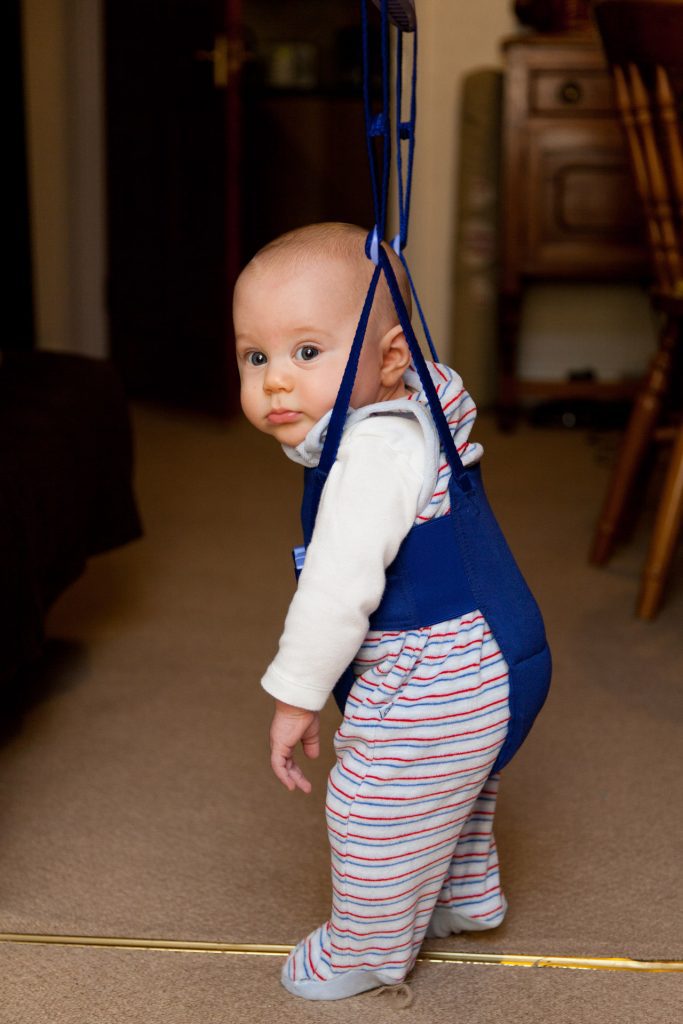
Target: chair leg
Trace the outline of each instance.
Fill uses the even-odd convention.
[[[623,520],[633,485],[660,416],[662,402],[669,389],[674,354],[678,339],[678,324],[674,318],[668,317],[661,334],[659,347],[651,362],[646,379],[635,401],[596,528],[589,558],[592,564],[603,565],[611,555],[616,537]]]
[[[678,430],[665,480],[662,494],[658,508],[651,543],[643,572],[641,588],[636,611],[639,618],[652,619],[658,611],[667,574],[673,557],[683,518],[683,425]]]

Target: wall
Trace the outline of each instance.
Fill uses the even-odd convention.
[[[22,7],[30,203],[31,209],[36,332],[38,347],[103,357],[107,351],[105,300],[105,231],[101,0],[23,0]]]
[[[503,37],[518,29],[509,0],[418,0],[419,41],[417,139],[409,244],[407,254],[426,313],[430,328],[440,353],[446,358],[450,348],[453,241],[456,217],[458,149],[457,127],[460,83],[464,73],[476,67],[500,65],[499,45]]]

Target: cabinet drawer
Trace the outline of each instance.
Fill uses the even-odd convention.
[[[615,107],[612,81],[607,70],[597,69],[542,69],[536,68],[530,70],[529,83],[529,110],[531,115],[543,116],[610,115],[614,115]]]

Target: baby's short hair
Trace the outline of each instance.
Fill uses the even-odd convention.
[[[297,262],[303,267],[306,262],[312,259],[327,257],[344,261],[352,268],[357,279],[359,296],[364,297],[375,267],[366,254],[367,231],[356,225],[340,222],[322,222],[294,229],[281,235],[267,244],[257,252],[248,266],[257,267],[261,263],[283,258],[296,267]],[[409,317],[412,310],[410,286],[404,266],[392,248],[383,241],[382,246],[390,259]],[[398,316],[383,273],[378,285],[374,308],[381,317],[398,323]]]

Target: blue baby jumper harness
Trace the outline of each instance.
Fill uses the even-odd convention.
[[[366,252],[375,267],[317,466],[306,470],[301,516],[305,546],[311,541],[322,491],[338,454],[367,326],[380,275],[384,275],[424,390],[443,453],[452,471],[449,486],[451,512],[410,528],[387,572],[385,589],[380,604],[369,619],[370,630],[405,630],[422,628],[478,610],[486,619],[509,667],[509,721],[507,736],[491,771],[502,770],[522,744],[545,700],[551,678],[551,658],[540,611],[514,559],[487,500],[479,466],[464,467],[417,340],[390,261],[379,240],[383,237],[390,157],[390,132],[388,92],[388,2],[381,0],[384,110],[373,117],[370,104],[366,0],[362,4],[366,125],[377,223],[367,240]],[[398,29],[397,80],[398,156],[400,232],[392,244],[406,270],[434,360],[437,356],[403,254],[407,234],[414,141],[417,34],[414,13],[411,31],[414,36],[411,110],[409,122],[400,122],[403,36],[400,19],[392,18]],[[355,677],[350,665],[334,687],[334,695],[342,714]],[[373,140],[378,137],[382,140],[382,185],[379,189]],[[409,144],[407,186],[403,189],[401,142]],[[304,549],[294,549],[297,575],[302,566]]]

